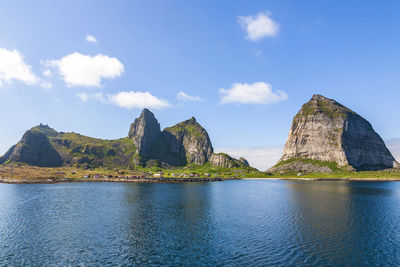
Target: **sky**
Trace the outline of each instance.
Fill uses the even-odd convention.
[[[113,139],[127,136],[129,126],[145,106],[154,112],[163,129],[193,116],[208,132],[216,152],[226,152],[236,157],[245,156],[253,166],[263,170],[273,165],[279,158],[288,133],[293,115],[316,93],[332,98],[352,109],[368,120],[387,143],[395,156],[400,159],[399,87],[400,77],[400,32],[399,1],[269,1],[265,0],[175,1],[166,0],[130,1],[20,1],[0,1],[0,102],[0,155],[17,142],[26,130],[42,122],[59,131],[70,131],[105,139]]]

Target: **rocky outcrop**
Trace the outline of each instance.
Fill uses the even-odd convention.
[[[353,168],[357,170],[374,170],[397,167],[398,165],[381,138],[373,129],[370,123],[353,111],[333,100],[320,95],[314,95],[309,102],[303,105],[301,109],[293,120],[280,162],[298,158],[301,159],[309,159],[327,162],[335,162],[340,167]]]
[[[301,159],[297,159],[292,161],[290,160],[286,162],[280,162],[284,164],[278,164],[275,166],[269,169],[270,172],[279,173],[291,172],[312,173],[331,173],[335,171],[335,169],[334,168],[330,168],[330,166],[324,165],[319,162],[308,161],[304,161]]]
[[[224,153],[214,153],[209,160],[212,166],[225,168],[242,167],[249,167],[247,160],[242,157],[238,159],[233,158],[230,156]]]
[[[227,168],[231,168],[235,166],[236,164],[236,162],[234,162],[234,159],[228,155],[224,153],[215,153],[211,156],[210,161],[211,165],[218,167]]]
[[[6,153],[4,161],[13,162],[22,162],[31,165],[42,167],[55,167],[62,166],[63,162],[62,158],[59,154],[54,148],[49,141],[48,137],[44,134],[38,131],[32,130],[28,130],[20,141]]]
[[[131,124],[129,132],[128,137],[132,139],[134,144],[136,147],[136,153],[141,156],[145,158],[150,157],[151,150],[155,140],[159,137],[161,132],[160,129],[160,125],[152,112],[147,109],[143,109],[142,113],[141,113],[140,117],[135,119],[134,123]]]
[[[158,152],[160,160],[168,163],[172,165],[199,164],[198,165],[206,164],[213,153],[213,148],[210,139],[206,130],[198,123],[194,117],[190,119],[185,121],[164,129],[162,133],[161,142],[156,143],[155,145],[161,147],[161,151]]]
[[[242,165],[243,164],[245,166],[250,166],[249,163],[245,158],[241,157],[238,159],[239,163],[240,161]]]

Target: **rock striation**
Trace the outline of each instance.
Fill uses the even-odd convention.
[[[293,120],[281,159],[278,163],[280,171],[284,169],[285,161],[291,160],[289,168],[296,166],[300,171],[301,167],[296,163],[294,166],[293,159],[308,159],[325,162],[336,162],[338,167],[359,170],[375,170],[391,168],[399,166],[381,138],[374,130],[369,122],[353,111],[333,100],[317,94],[312,97],[310,101],[304,104]],[[276,171],[278,166],[271,169]]]
[[[152,112],[147,109],[143,109],[140,116],[131,124],[129,132],[128,137],[132,139],[134,144],[136,147],[136,153],[141,156],[147,158],[145,157],[150,157],[152,146],[154,142],[161,132],[160,125]]]
[[[215,153],[211,156],[210,161],[211,165],[218,167],[226,168],[241,167],[249,167],[247,160],[242,157],[238,159],[233,158],[230,156],[224,153]]]

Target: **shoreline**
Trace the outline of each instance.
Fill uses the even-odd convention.
[[[348,181],[369,182],[389,182],[400,181],[400,177],[398,178],[311,178],[303,177],[305,178],[293,177],[284,177],[278,178],[280,177],[266,178],[268,177],[264,178],[242,178],[242,180],[277,180],[298,181]]]
[[[133,179],[119,178],[65,178],[57,179],[59,178],[36,179],[26,179],[22,180],[13,178],[5,178],[0,178],[0,183],[7,184],[46,184],[69,183],[88,183],[92,182],[117,183],[183,183],[206,182],[213,182],[224,181],[224,179],[218,177],[214,178],[186,178],[182,179],[178,178],[137,178]]]
[[[110,183],[195,183],[214,182],[235,180],[254,181],[258,180],[263,181],[275,181],[279,180],[284,181],[336,181],[359,182],[393,182],[400,181],[400,178],[309,178],[287,177],[275,177],[267,178],[269,177],[257,178],[241,178],[237,179],[216,177],[214,178],[183,178],[185,179],[177,178],[138,178],[134,179],[118,178],[66,178],[28,179],[22,179],[8,178],[0,177],[0,183],[5,184],[46,184],[69,183],[89,183],[93,182]]]

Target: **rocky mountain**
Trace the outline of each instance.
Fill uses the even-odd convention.
[[[142,113],[141,113],[140,117],[135,119],[134,123],[131,124],[129,132],[128,137],[132,139],[134,144],[136,148],[137,154],[145,158],[150,156],[152,145],[157,137],[161,134],[160,125],[152,112],[147,109],[143,109]]]
[[[374,130],[369,122],[353,111],[333,100],[320,95],[313,95],[310,101],[304,104],[293,120],[281,159],[270,171],[313,171],[330,172],[326,167],[333,166],[332,163],[339,168],[351,170],[375,170],[391,168],[399,166],[381,138]]]
[[[190,119],[179,123],[174,126],[165,128],[162,133],[161,140],[162,145],[157,144],[155,156],[161,160],[172,165],[179,165],[194,164],[201,165],[208,162],[213,153],[213,148],[210,139],[206,130],[198,123],[194,117]]]
[[[46,125],[41,125],[34,127],[26,132],[21,140],[6,153],[0,160],[0,164],[12,162],[20,162],[41,167],[74,166],[86,168],[97,167],[114,167],[133,168],[139,165],[143,167],[157,166],[162,167],[185,166],[191,164],[202,165],[208,163],[218,167],[229,168],[233,166],[249,166],[245,159],[236,160],[230,157],[223,161],[210,160],[214,156],[212,144],[207,132],[193,117],[172,127],[168,127],[161,131],[160,125],[152,112],[145,108],[139,117],[132,123],[127,137],[115,140],[104,140],[85,136],[75,133],[58,132]]]
[[[61,166],[63,162],[61,157],[51,144],[48,139],[46,135],[41,132],[34,129],[26,131],[21,140],[14,146],[10,148],[8,152],[4,156],[2,161],[19,162],[23,162],[32,165],[43,167],[56,167]]]

